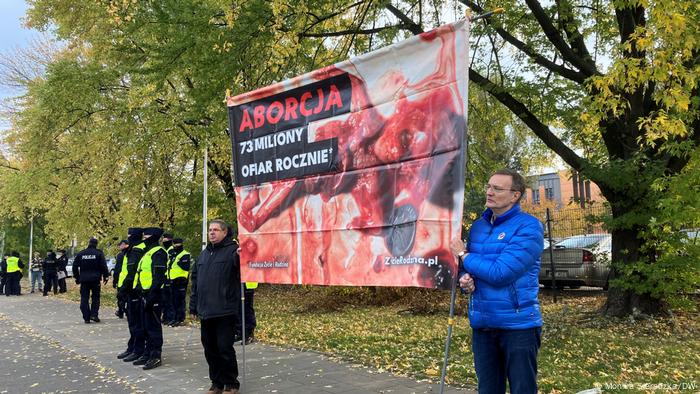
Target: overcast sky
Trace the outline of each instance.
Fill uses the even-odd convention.
[[[0,52],[4,56],[10,54],[18,48],[23,48],[29,46],[29,42],[40,34],[36,31],[25,29],[22,25],[27,6],[24,0],[0,0]],[[7,90],[4,86],[0,86],[0,98],[4,98],[17,93]],[[6,119],[0,119],[0,126],[6,126]]]

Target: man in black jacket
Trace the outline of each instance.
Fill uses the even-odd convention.
[[[145,349],[145,337],[143,323],[141,317],[142,312],[141,295],[133,289],[133,283],[138,264],[144,253],[145,244],[142,243],[143,229],[134,227],[128,229],[128,233],[127,242],[129,246],[125,255],[126,262],[123,258],[117,281],[118,294],[117,298],[126,304],[126,313],[130,337],[127,344],[127,349],[116,357],[126,362],[133,362],[139,359],[143,356]]]
[[[75,278],[76,284],[80,284],[80,289],[81,299],[80,308],[85,323],[96,322],[101,322],[98,316],[100,303],[100,294],[101,288],[100,281],[102,278],[106,285],[109,276],[109,272],[106,265],[106,261],[103,252],[97,248],[98,241],[94,238],[90,238],[87,248],[81,251],[76,255],[73,265],[73,274]]]
[[[120,251],[117,255],[115,261],[115,267],[114,267],[112,283],[113,288],[117,289],[117,286],[122,266],[125,262],[124,260],[126,252],[129,247],[127,240],[121,240],[118,246]],[[125,312],[125,307],[126,303],[124,299],[117,297],[117,308],[115,314],[118,318],[123,319]]]
[[[228,226],[223,220],[215,220],[209,223],[208,234],[209,243],[200,255],[191,272],[192,284],[190,303],[190,314],[195,315],[201,320],[201,336],[205,357],[209,366],[209,376],[212,383],[208,394],[232,393],[239,393],[238,368],[235,351],[233,347],[235,328],[240,311],[240,260],[238,254],[238,245],[232,240],[228,230]]]
[[[44,283],[43,296],[47,296],[49,291],[52,287],[54,294],[57,294],[58,288],[58,280],[57,276],[58,268],[58,261],[54,252],[49,250],[47,254],[47,257],[43,260],[42,264],[44,275]]]
[[[144,228],[144,256],[140,259],[134,278],[134,289],[141,294],[142,306],[142,319],[146,341],[144,353],[138,360],[134,361],[134,365],[143,365],[144,370],[152,369],[161,365],[161,357],[163,341],[161,319],[161,311],[162,287],[164,283],[168,257],[167,253],[160,244],[160,238],[163,233],[162,229],[155,227]]]

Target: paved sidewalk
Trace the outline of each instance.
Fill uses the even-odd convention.
[[[84,324],[77,304],[37,293],[13,297],[0,296],[0,379],[3,383],[0,393],[89,392],[112,393],[204,393],[209,387],[207,367],[200,341],[198,327],[164,328],[163,366],[147,371],[116,359],[116,355],[124,349],[128,334],[126,321],[115,318],[112,308],[102,308],[101,314],[102,323]],[[300,394],[353,393],[439,393],[439,384],[422,382],[332,360],[321,354],[281,348],[260,343],[255,343],[245,347],[246,360],[245,394],[264,393]],[[239,371],[243,372],[242,347],[237,344],[236,349],[239,361]],[[447,387],[445,393],[474,393],[468,390]]]

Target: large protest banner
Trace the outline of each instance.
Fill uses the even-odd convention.
[[[405,286],[448,288],[457,268],[449,249],[449,241],[460,234],[462,217],[468,69],[468,21],[459,21],[382,49],[264,88],[227,99],[231,137],[241,258],[242,280],[270,283],[339,285]]]

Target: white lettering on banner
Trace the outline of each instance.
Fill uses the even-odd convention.
[[[314,151],[301,153],[290,156],[275,159],[274,164],[274,171],[272,160],[267,160],[260,162],[252,163],[244,165],[241,169],[241,175],[245,178],[272,173],[273,171],[277,172],[284,171],[322,164],[326,164],[330,162],[332,158],[333,147]]]
[[[264,150],[280,146],[301,142],[304,128],[302,127],[280,132],[259,137],[252,140],[246,141],[239,143],[241,154],[252,153],[259,150]]]
[[[294,168],[296,169],[319,164],[328,163],[332,155],[332,148],[328,148],[315,151],[296,154],[290,157],[277,158],[275,161],[276,171],[282,171]]]
[[[258,261],[254,262],[249,262],[248,265],[249,268],[288,268],[289,266],[289,262],[283,261]]]
[[[249,177],[273,172],[272,171],[272,160],[267,160],[263,162],[261,162],[248,164],[242,167],[241,172],[243,177]]]
[[[437,265],[439,261],[437,256],[427,258],[423,257],[411,256],[384,256],[384,265],[410,265],[415,264],[422,265],[426,265],[429,267]]]

